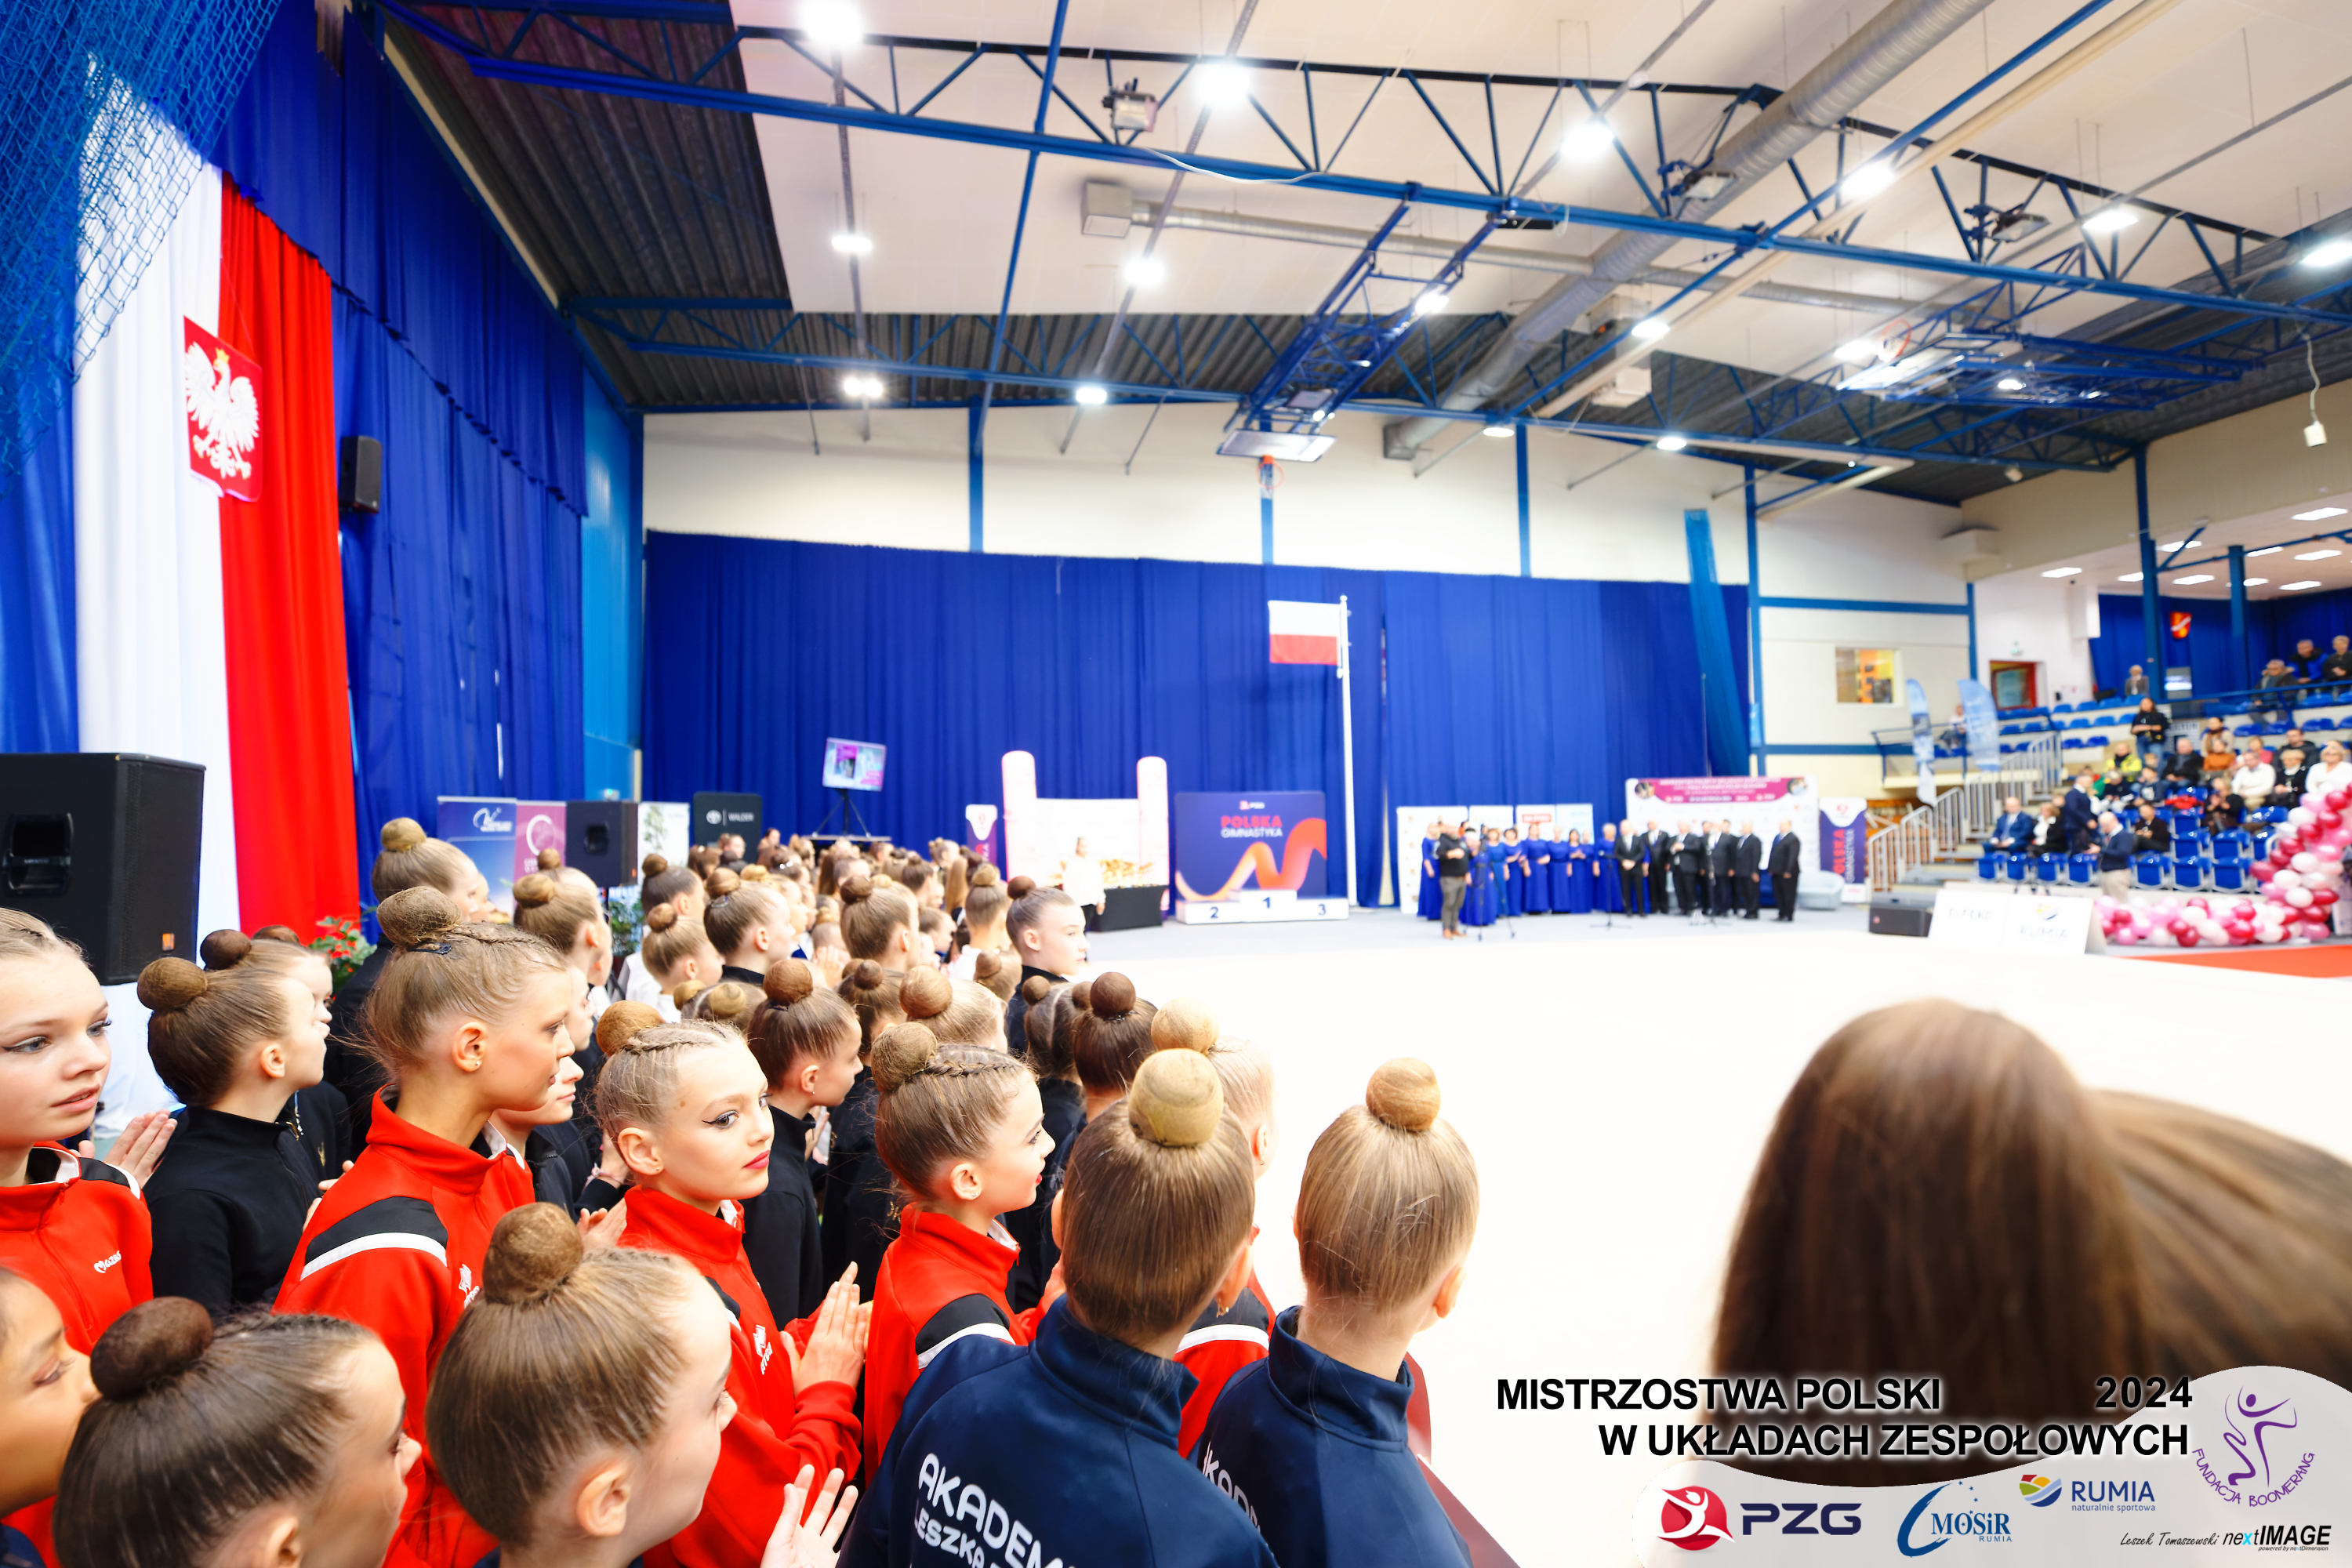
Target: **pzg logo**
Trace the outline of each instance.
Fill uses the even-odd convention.
[[[2007,1511],[1961,1509],[1947,1505],[1948,1511],[1931,1511],[1931,1506],[1948,1488],[1940,1485],[1920,1498],[1906,1516],[1898,1531],[1896,1543],[1903,1555],[1915,1557],[1927,1554],[1958,1539],[2006,1542],[2013,1539]]]
[[[1726,1504],[1719,1496],[1705,1487],[1686,1486],[1663,1489],[1658,1537],[1686,1551],[1701,1551],[1729,1538]]]

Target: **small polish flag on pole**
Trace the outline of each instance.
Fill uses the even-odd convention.
[[[1345,634],[1345,612],[1342,605],[1294,601],[1268,601],[1271,663],[1338,666],[1341,661],[1341,646]]]

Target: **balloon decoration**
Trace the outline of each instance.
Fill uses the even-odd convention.
[[[2143,905],[2102,896],[2094,902],[2095,916],[2107,942],[2119,945],[2231,946],[2304,942],[2330,934],[2333,910],[2345,892],[2344,857],[2352,844],[2352,788],[2306,794],[2251,868],[2258,890],[2255,895],[2163,895]]]

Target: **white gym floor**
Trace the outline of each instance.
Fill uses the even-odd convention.
[[[1445,1110],[1480,1160],[1484,1205],[1461,1309],[1415,1345],[1432,1387],[1434,1468],[1522,1566],[1628,1564],[1631,1504],[1664,1459],[1601,1457],[1591,1413],[1498,1412],[1498,1378],[1703,1374],[1723,1258],[1751,1168],[1781,1098],[1818,1043],[1853,1016],[1926,994],[2002,1011],[2041,1032],[2087,1084],[2172,1097],[2264,1125],[2352,1157],[2352,1061],[2333,1011],[2347,998],[2336,983],[2174,964],[1954,952],[1933,942],[1865,935],[1858,910],[1707,930],[1655,919],[1606,933],[1596,917],[1531,918],[1477,942],[1441,942],[1433,924],[1385,910],[1328,925],[1160,929],[1093,938],[1095,967],[1122,969],[1154,1003],[1189,994],[1210,1001],[1226,1029],[1265,1044],[1277,1061],[1280,1153],[1260,1193],[1259,1273],[1278,1305],[1300,1297],[1289,1215],[1307,1151],[1328,1120],[1360,1097],[1370,1068],[1395,1054],[1424,1057],[1440,1074]]]

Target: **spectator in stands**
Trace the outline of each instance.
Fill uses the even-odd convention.
[[[2257,809],[2266,805],[2276,782],[2276,773],[2265,760],[2258,741],[2249,744],[2230,781],[2231,790],[2243,809]]]
[[[2035,820],[2023,812],[2021,799],[2013,795],[2004,799],[2002,814],[1996,819],[1987,842],[1989,849],[2000,853],[2024,853],[2032,841]]]
[[[2202,784],[2204,773],[2203,763],[2197,752],[2194,739],[2184,734],[2177,739],[2175,752],[2164,763],[2163,774],[2168,781],[2179,787]]]
[[[2132,721],[2131,732],[2142,754],[2153,758],[2160,755],[2169,723],[2166,715],[2158,709],[2152,698],[2143,695]]]
[[[2269,749],[2272,752],[2271,760],[2274,762],[2283,760],[2284,752],[2291,749],[2302,752],[2306,762],[2316,760],[2318,748],[2315,742],[2306,738],[2302,728],[2298,725],[2290,728],[2274,747]]]
[[[2120,900],[2127,898],[2130,885],[2131,857],[2136,852],[2137,841],[2135,834],[2122,825],[2115,811],[2101,812],[2098,820],[2098,848],[2097,884],[2103,892]]]
[[[2273,795],[2282,803],[2290,806],[2299,804],[2307,785],[2307,778],[2310,769],[2305,760],[2308,753],[2300,746],[2286,742],[2279,748]]]
[[[2034,823],[2031,849],[2035,854],[2070,852],[2072,846],[2071,836],[2062,818],[2059,805],[2055,800],[2042,803]]]
[[[2136,801],[2160,804],[2170,796],[2177,786],[2168,781],[2158,768],[2152,766],[2146,767],[2131,791],[2132,798]]]
[[[2136,664],[2131,667],[2123,687],[2123,694],[2127,697],[2147,697],[2149,691],[2147,679],[2141,666]]]
[[[2120,739],[2113,742],[2108,766],[2111,774],[2119,775],[2124,784],[2127,785],[2135,782],[2142,770],[2141,755],[2129,739]]]
[[[2087,770],[2074,779],[2059,804],[2059,816],[2068,852],[2079,852],[2090,849],[2092,831],[2095,814],[2092,795],[2094,776]]]
[[[2305,781],[2306,789],[2325,794],[2334,789],[2352,787],[2352,760],[2347,760],[2344,746],[2331,742],[2321,749],[2318,763],[2312,767]]]
[[[2154,802],[2141,801],[2130,826],[2135,837],[2135,853],[2169,853],[2172,846],[2171,831],[2168,824],[2158,815]]]
[[[2322,680],[2333,682],[2352,681],[2352,636],[2339,634],[2334,637],[2332,649],[2321,661],[2319,674]]]
[[[2319,679],[2319,667],[2322,661],[2319,652],[2312,639],[2306,637],[2298,640],[2291,664],[2294,678],[2301,682],[2309,682]]]
[[[2273,658],[2265,666],[2258,683],[2259,689],[2269,689],[2291,686],[2297,683],[2296,677],[2283,659]],[[2262,717],[2266,723],[2283,721],[2286,716],[2284,709],[2271,708],[2263,710]]]
[[[2221,792],[2225,792],[2229,774],[2236,765],[2237,759],[2229,736],[2218,720],[2213,720],[2202,739],[2202,766],[2208,784]]]

